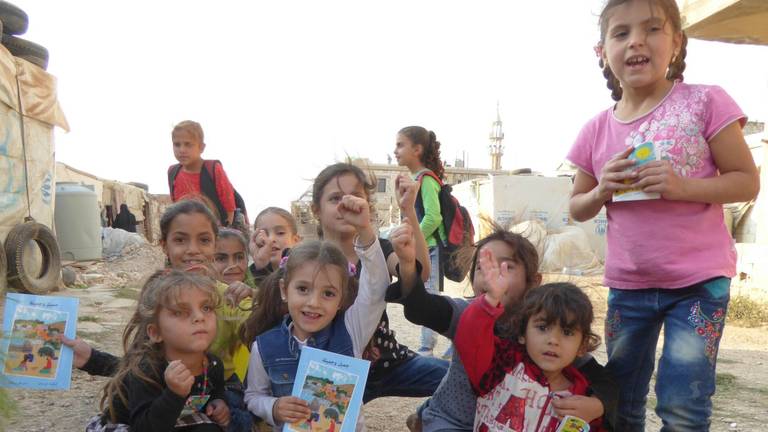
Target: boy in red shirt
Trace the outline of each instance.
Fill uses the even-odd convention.
[[[173,203],[187,196],[206,197],[215,207],[210,209],[219,212],[221,225],[228,226],[232,224],[236,207],[234,189],[227,177],[221,163],[217,161],[206,161],[200,157],[205,148],[203,129],[199,123],[187,120],[181,122],[175,126],[172,132],[173,152],[179,163],[170,167],[168,172],[171,197]],[[207,185],[215,186],[215,190],[211,187]],[[204,175],[207,179],[202,179]]]

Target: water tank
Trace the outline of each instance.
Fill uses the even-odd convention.
[[[54,214],[56,233],[62,260],[80,261],[102,259],[102,248],[100,214],[98,203],[98,198],[93,186],[69,182],[57,182],[56,186],[55,207]]]

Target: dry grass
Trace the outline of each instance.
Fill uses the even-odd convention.
[[[753,328],[768,324],[768,304],[754,300],[748,297],[742,296],[736,296],[731,298],[728,309],[727,319],[729,323],[743,327]]]

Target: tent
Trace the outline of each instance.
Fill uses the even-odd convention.
[[[689,37],[706,40],[746,44],[768,45],[768,0],[678,0],[681,5],[681,12],[683,23],[683,28]]]

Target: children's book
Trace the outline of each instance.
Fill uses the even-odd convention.
[[[555,432],[589,432],[590,428],[589,424],[583,420],[577,417],[566,415],[561,421],[559,426]]]
[[[62,345],[61,334],[74,339],[76,332],[78,298],[7,293],[3,318],[3,331],[0,343],[0,386],[11,388],[24,388],[54,390],[68,390],[70,386],[73,356],[72,349]]]
[[[635,170],[639,168],[643,165],[653,161],[659,160],[658,153],[652,140],[647,142],[637,145],[627,159],[636,161],[634,165],[628,169],[628,171]],[[631,188],[614,192],[612,202],[633,201],[655,199],[661,199],[660,193],[647,193],[638,188]],[[632,180],[627,179],[623,181],[626,184],[632,184]]]
[[[316,431],[331,432],[350,432],[355,430],[362,403],[362,398],[366,383],[370,364],[369,361],[307,347],[302,348],[292,395],[306,401],[311,411],[310,419],[285,425],[283,431],[310,432]]]

